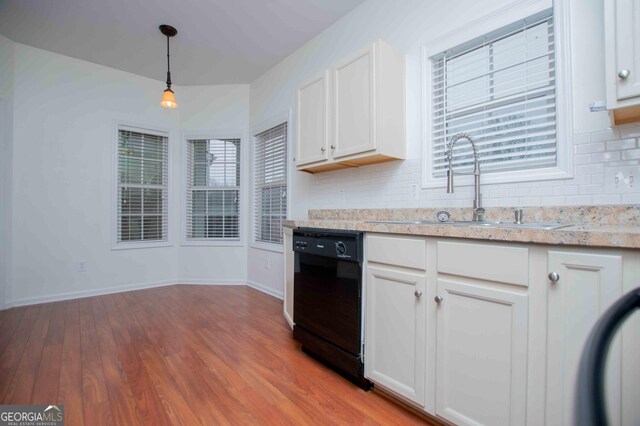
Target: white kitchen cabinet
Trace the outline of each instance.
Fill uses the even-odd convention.
[[[426,277],[425,273],[427,253],[425,239],[385,234],[366,234],[366,254],[367,252],[365,299],[366,303],[365,318],[365,376],[377,384],[423,408],[425,401],[425,382],[426,354],[425,350],[426,332],[425,307]]]
[[[293,302],[294,279],[294,265],[295,257],[293,249],[293,232],[291,228],[285,228],[283,230],[284,235],[283,239],[284,249],[284,290],[283,294],[284,298],[283,309],[285,318],[291,327],[293,329],[293,308],[294,300]]]
[[[528,282],[527,248],[500,245],[439,241],[438,246],[438,272],[436,298],[432,301],[437,325],[436,337],[428,343],[435,346],[435,414],[459,425],[512,425],[525,424],[526,409],[527,373],[528,299],[526,286]],[[494,276],[502,282],[514,281],[509,287],[487,279]],[[469,263],[476,266],[469,269]]]
[[[373,266],[367,266],[366,306],[365,375],[372,381],[421,406],[424,406],[425,390],[425,302],[421,295],[425,292],[425,278],[424,273]]]
[[[328,159],[329,117],[329,71],[324,71],[301,85],[297,90],[297,109],[296,160],[296,165],[303,165]]]
[[[605,310],[623,294],[622,272],[623,263],[621,255],[594,254],[582,251],[549,250],[548,255],[548,273],[555,273],[559,279],[555,281],[547,280],[547,322],[546,333],[547,347],[546,396],[545,400],[546,424],[574,425],[575,384],[580,357],[586,339],[595,323]],[[618,336],[614,341],[608,356],[607,371],[607,389],[605,393],[607,398],[609,419],[611,425],[621,424],[621,356],[620,337]],[[638,366],[636,357],[635,366]]]
[[[573,425],[576,374],[585,340],[602,313],[623,294],[640,286],[640,251],[511,243],[367,233],[366,262],[365,373],[370,380],[429,414],[456,424]],[[610,424],[628,426],[640,425],[640,368],[637,363],[640,350],[640,314],[635,314],[624,323],[613,342],[608,358],[605,394]],[[558,274],[556,282],[548,278],[551,272]]]
[[[342,60],[329,69],[302,84],[297,90],[297,117],[296,166],[298,170],[314,173],[353,167],[405,158],[405,75],[403,55],[381,40],[377,41]]]
[[[640,0],[609,0],[604,2],[605,14],[605,73],[607,93],[607,108],[612,111],[614,122],[618,124],[640,121],[640,33],[638,27],[640,20]]]

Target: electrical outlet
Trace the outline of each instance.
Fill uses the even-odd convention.
[[[76,268],[77,272],[86,272],[86,262],[84,261],[79,261],[77,262],[76,263]]]
[[[267,256],[267,258],[265,258],[265,269],[270,269],[270,260]]]
[[[339,195],[339,196],[341,203],[345,203],[346,201],[346,194],[344,190],[340,190]]]
[[[620,193],[625,193],[640,192],[640,166],[618,166],[616,167],[605,167],[604,174],[604,187],[607,192]]]
[[[419,198],[420,190],[419,185],[414,183],[410,185],[410,196],[411,200],[415,201],[419,200]]]

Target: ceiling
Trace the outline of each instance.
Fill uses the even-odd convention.
[[[171,66],[173,83],[177,85],[201,85],[249,83],[365,0],[0,0],[0,34],[20,43],[163,81],[166,77],[166,39],[157,28],[161,24],[170,24],[178,30],[177,36],[171,39]]]

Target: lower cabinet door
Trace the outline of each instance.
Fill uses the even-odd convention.
[[[480,284],[459,281],[454,278],[439,277],[437,283],[436,386],[436,414],[456,424],[463,425],[520,425],[525,423],[528,303],[527,296],[521,292],[498,289]]]
[[[584,344],[595,323],[609,306],[622,296],[622,257],[618,255],[607,255],[561,251],[548,251],[548,273],[557,273],[557,281],[548,281],[547,304],[547,345],[546,424],[574,425],[575,389],[578,367]],[[607,358],[606,391],[608,421],[613,425],[621,425],[621,348],[620,333],[618,333],[609,350]],[[636,367],[639,365],[636,357]]]
[[[367,377],[376,383],[423,407],[425,402],[425,370],[426,364],[425,353],[425,301],[423,295],[425,288],[425,274],[393,270],[379,267],[367,266],[365,342],[365,372]]]

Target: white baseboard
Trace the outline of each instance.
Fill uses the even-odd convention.
[[[53,302],[74,299],[103,295],[150,288],[160,287],[177,284],[174,280],[162,280],[164,281],[131,284],[117,287],[112,287],[61,293],[52,295],[29,298],[17,299],[10,302],[8,307],[14,307]]]
[[[209,279],[181,279],[175,280],[176,284],[195,285],[210,285],[208,286],[217,285],[223,286],[232,285],[247,285],[246,279],[230,279],[232,280],[227,279],[223,280]]]
[[[284,314],[284,316],[291,329],[295,328],[294,327],[294,323],[293,320],[289,314],[285,311]]]
[[[45,296],[19,299],[11,301],[7,301],[0,306],[0,310],[8,309],[12,307],[16,307],[75,299],[104,295],[137,290],[183,284],[190,285],[247,285],[246,280],[240,279],[225,280],[207,279],[172,279],[170,280],[164,280],[155,282],[131,284],[117,287],[112,287],[78,291],[61,293]]]
[[[267,294],[282,300],[284,300],[284,295],[282,291],[277,291],[256,282],[251,280],[247,280],[246,282],[248,286]]]

